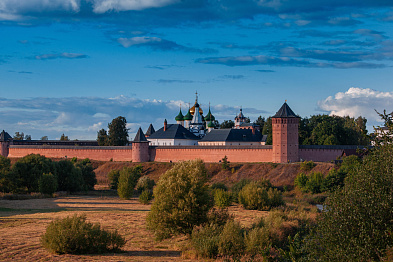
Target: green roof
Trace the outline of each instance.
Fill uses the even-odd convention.
[[[214,121],[215,119],[216,118],[212,115],[210,110],[210,106],[209,105],[209,110],[206,116],[205,115],[205,120],[208,121]]]
[[[210,121],[207,126],[209,127],[207,128],[214,128],[215,126],[213,122],[211,121]]]
[[[190,120],[191,121],[193,117],[190,112],[190,111],[189,109],[187,113],[184,117],[183,120]]]
[[[184,119],[184,117],[182,113],[181,108],[179,113],[175,118],[176,121],[183,121]]]

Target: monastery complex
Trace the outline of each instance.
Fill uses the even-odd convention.
[[[197,97],[194,106],[188,110],[187,114],[183,115],[181,110],[175,118],[177,124],[168,124],[166,119],[163,127],[156,131],[151,124],[145,134],[140,127],[134,139],[128,146],[98,146],[97,141],[22,140],[13,140],[11,136],[3,130],[0,134],[0,154],[5,157],[20,158],[30,154],[39,154],[51,158],[88,158],[103,161],[122,161],[145,162],[153,161],[162,162],[174,162],[199,158],[206,162],[218,162],[226,156],[230,162],[263,162],[286,163],[304,161],[327,162],[335,160],[344,155],[354,154],[357,148],[362,148],[362,146],[327,146],[299,145],[299,118],[285,102],[272,118],[272,135],[273,141],[272,145],[265,145],[267,135],[262,135],[258,126],[254,124],[247,123],[241,109],[235,120],[235,126],[230,129],[216,129],[213,124],[215,119],[209,107],[208,113],[204,116]]]

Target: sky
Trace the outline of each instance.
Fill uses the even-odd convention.
[[[173,124],[180,108],[184,115],[194,102],[196,91],[202,108],[206,114],[210,104],[212,113],[219,122],[234,118],[240,108],[253,122],[259,116],[268,117],[274,115],[285,101],[301,117],[322,114],[357,117],[366,116],[369,132],[382,123],[374,110],[393,112],[393,0],[388,0],[126,0],[0,0],[0,128],[12,135],[19,131],[31,135],[33,140],[45,136],[58,140],[63,133],[71,139],[96,139],[98,129],[107,128],[109,122],[118,116],[126,116],[131,140],[140,126],[145,132],[151,122],[157,131],[166,119]]]

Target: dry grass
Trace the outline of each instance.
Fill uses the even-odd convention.
[[[0,261],[89,261],[195,261],[181,257],[181,250],[186,238],[179,237],[159,242],[154,241],[153,235],[146,229],[145,218],[150,209],[150,205],[142,205],[134,198],[130,200],[122,200],[117,197],[74,196],[47,199],[11,200],[0,200]],[[58,255],[50,253],[41,246],[40,239],[49,223],[56,218],[61,218],[75,214],[85,213],[89,222],[98,222],[106,229],[112,230],[116,229],[126,238],[127,244],[123,247],[124,252],[113,254],[91,255]],[[258,217],[266,216],[269,212],[253,211],[247,211],[238,206],[230,206],[229,211],[245,226],[249,226],[256,221]]]

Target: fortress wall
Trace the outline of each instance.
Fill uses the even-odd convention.
[[[299,149],[299,158],[305,161],[309,161],[311,160],[317,162],[329,162],[333,160],[334,160],[338,159],[336,158],[342,155],[343,149],[336,148],[338,149]]]
[[[233,148],[205,147],[199,146],[194,148],[188,147],[183,148],[163,147],[150,147],[150,161],[167,162],[176,162],[184,160],[188,160],[197,158],[201,159],[206,162],[219,162],[225,156],[227,156],[229,162],[272,162],[272,148]]]
[[[8,157],[15,158],[20,158],[25,156],[29,154],[38,154],[43,155],[49,158],[69,158],[76,157],[80,159],[88,158],[93,160],[106,161],[110,161],[111,158],[114,161],[132,161],[132,151],[131,147],[120,147],[115,149],[111,148],[89,147],[69,147],[41,146],[10,146]]]

